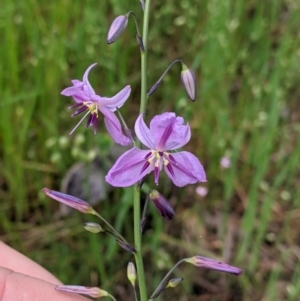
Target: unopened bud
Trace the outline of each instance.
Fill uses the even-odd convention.
[[[128,244],[124,242],[119,240],[120,239],[116,239],[116,241],[123,249],[127,251],[135,254],[136,253],[137,253],[136,249]]]
[[[213,259],[208,258],[201,256],[196,256],[189,258],[185,259],[185,262],[191,263],[195,266],[204,268],[218,271],[232,274],[237,275],[238,275],[242,274],[242,270],[238,268]]]
[[[68,206],[77,210],[83,213],[91,214],[95,214],[96,213],[89,203],[73,196],[69,195],[56,191],[45,188],[43,188],[43,192],[48,196],[53,199]]]
[[[155,190],[151,190],[150,194],[149,192],[149,197],[151,201],[152,201],[159,212],[163,217],[169,220],[171,220],[175,214],[174,210],[173,209],[169,204],[169,203],[166,198],[157,191]]]
[[[88,222],[84,223],[84,228],[88,231],[92,233],[94,233],[105,232],[105,231],[99,224],[91,222]]]
[[[111,295],[107,292],[97,287],[90,287],[71,285],[60,285],[55,287],[56,290],[66,292],[72,293],[81,294],[89,296],[93,298],[98,298],[106,296],[110,296]]]
[[[124,15],[121,15],[115,18],[111,25],[110,26],[107,36],[107,44],[110,44],[116,41],[126,28],[128,23],[128,14]]]
[[[135,284],[137,276],[136,269],[134,263],[130,262],[129,261],[127,268],[127,277],[128,279],[131,283],[134,288]]]
[[[166,287],[167,288],[173,288],[175,287],[183,281],[183,278],[182,277],[178,277],[176,278],[170,279]]]
[[[144,46],[143,41],[140,35],[136,34],[136,38],[141,52],[144,52],[145,50]]]
[[[181,81],[186,93],[190,100],[195,101],[196,97],[196,81],[194,72],[190,69],[188,69],[186,65],[182,63],[181,80]]]

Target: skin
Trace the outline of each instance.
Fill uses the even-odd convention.
[[[61,292],[55,290],[56,285],[62,284],[58,279],[42,267],[30,259],[13,249],[1,242],[0,243],[0,300],[5,301],[48,301],[52,300],[59,301],[86,301],[90,300],[78,295],[69,293]]]

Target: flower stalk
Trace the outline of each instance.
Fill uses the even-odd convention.
[[[133,186],[134,226],[134,236],[135,248],[137,253],[134,254],[135,258],[140,296],[140,301],[148,301],[147,290],[145,278],[144,264],[143,263],[142,252],[141,229],[140,225],[141,217],[141,204],[140,199],[141,195],[139,186],[137,184]],[[144,10],[143,21],[143,34],[142,32],[143,49],[141,49],[141,90],[140,109],[140,113],[145,113],[147,104],[147,57],[148,49],[147,45],[149,21],[150,9],[151,0],[147,0],[145,4]],[[137,147],[141,147],[141,142],[137,141]]]

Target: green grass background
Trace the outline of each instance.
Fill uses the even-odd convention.
[[[163,295],[162,300],[176,297],[183,300],[223,300],[297,300],[300,292],[300,203],[299,199],[300,115],[299,107],[300,85],[299,0],[258,1],[206,0],[153,1],[150,21],[149,44],[149,71],[148,84],[154,83],[171,61],[180,57],[196,71],[199,98],[194,104],[188,101],[179,82],[180,66],[173,67],[159,89],[150,99],[148,117],[170,109],[185,117],[192,127],[192,139],[187,148],[199,157],[207,172],[209,194],[203,199],[195,193],[196,184],[180,190],[173,187],[159,187],[169,196],[176,213],[175,221],[165,222],[151,209],[151,224],[145,235],[145,253],[149,291],[154,289],[159,280],[178,259],[197,254],[207,255],[224,260],[242,268],[245,273],[238,278],[213,272],[201,271],[191,266],[178,268],[176,275],[185,277],[183,286]],[[140,82],[140,60],[132,19],[126,31],[116,43],[108,46],[105,41],[109,25],[116,16],[131,10],[135,12],[141,25],[142,17],[139,1],[70,0],[40,1],[35,0],[17,1],[2,0],[0,12],[0,144],[0,231],[1,239],[43,265],[66,283],[89,285],[100,285],[122,300],[130,300],[132,293],[126,282],[126,266],[131,256],[120,250],[110,237],[92,235],[82,230],[82,222],[91,220],[75,212],[65,219],[53,218],[58,206],[41,194],[42,187],[59,189],[61,179],[72,164],[79,161],[88,161],[94,151],[108,148],[109,138],[101,123],[100,135],[95,135],[81,126],[71,138],[67,134],[77,122],[66,108],[73,101],[60,95],[61,90],[70,85],[70,79],[81,78],[89,64],[97,62],[98,66],[90,73],[90,80],[100,95],[113,95],[128,83],[132,86],[132,95],[122,110],[131,128],[138,113]],[[129,189],[113,192],[97,209],[132,241],[131,210],[131,193]],[[219,160],[225,155],[231,156],[231,169],[221,170]]]

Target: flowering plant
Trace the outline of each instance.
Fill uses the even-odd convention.
[[[96,135],[100,111],[104,116],[104,121],[107,131],[115,142],[124,146],[134,144],[132,148],[124,152],[111,168],[106,176],[106,181],[111,185],[117,187],[132,187],[133,191],[134,225],[134,244],[130,244],[104,217],[97,212],[85,201],[66,194],[45,188],[43,190],[46,195],[83,213],[95,215],[100,218],[101,224],[89,222],[84,225],[85,229],[93,233],[105,232],[113,237],[120,247],[133,254],[136,263],[129,262],[127,273],[128,279],[132,285],[136,301],[154,300],[168,287],[175,287],[184,279],[176,278],[169,279],[171,274],[178,265],[185,262],[195,266],[227,273],[239,275],[243,272],[239,269],[216,260],[197,255],[179,260],[166,275],[150,296],[147,294],[150,287],[146,286],[142,247],[142,232],[145,221],[148,200],[151,200],[163,218],[170,220],[176,215],[173,209],[165,197],[157,191],[148,187],[159,184],[160,172],[163,170],[176,186],[181,187],[191,184],[206,181],[206,175],[203,167],[195,155],[189,152],[180,150],[191,139],[191,130],[188,123],[174,112],[164,112],[152,117],[149,128],[144,121],[148,99],[160,85],[165,75],[172,66],[178,62],[182,64],[181,81],[188,98],[194,102],[196,98],[196,80],[194,72],[190,69],[180,60],[174,60],[156,83],[147,91],[147,61],[148,49],[147,45],[148,27],[151,0],[141,1],[143,13],[143,36],[140,35],[135,14],[131,11],[116,18],[108,30],[107,43],[111,44],[118,39],[127,27],[129,17],[132,16],[135,22],[137,40],[141,55],[141,90],[140,113],[136,120],[134,128],[137,140],[132,135],[118,109],[123,105],[129,97],[132,88],[128,85],[111,98],[98,96],[88,80],[89,73],[96,64],[89,66],[85,72],[82,80],[72,80],[73,85],[61,91],[64,96],[72,97],[76,103],[69,108],[78,108],[71,116],[87,112],[77,125],[71,132],[72,133],[88,114],[89,115],[86,126],[92,126]],[[106,296],[115,300],[113,295],[100,288],[68,285],[56,287],[61,291],[83,294],[96,298]],[[146,191],[148,197],[142,214],[141,205],[141,190]],[[148,176],[153,170],[154,180],[146,184]],[[116,117],[115,112],[119,113],[120,120]]]

